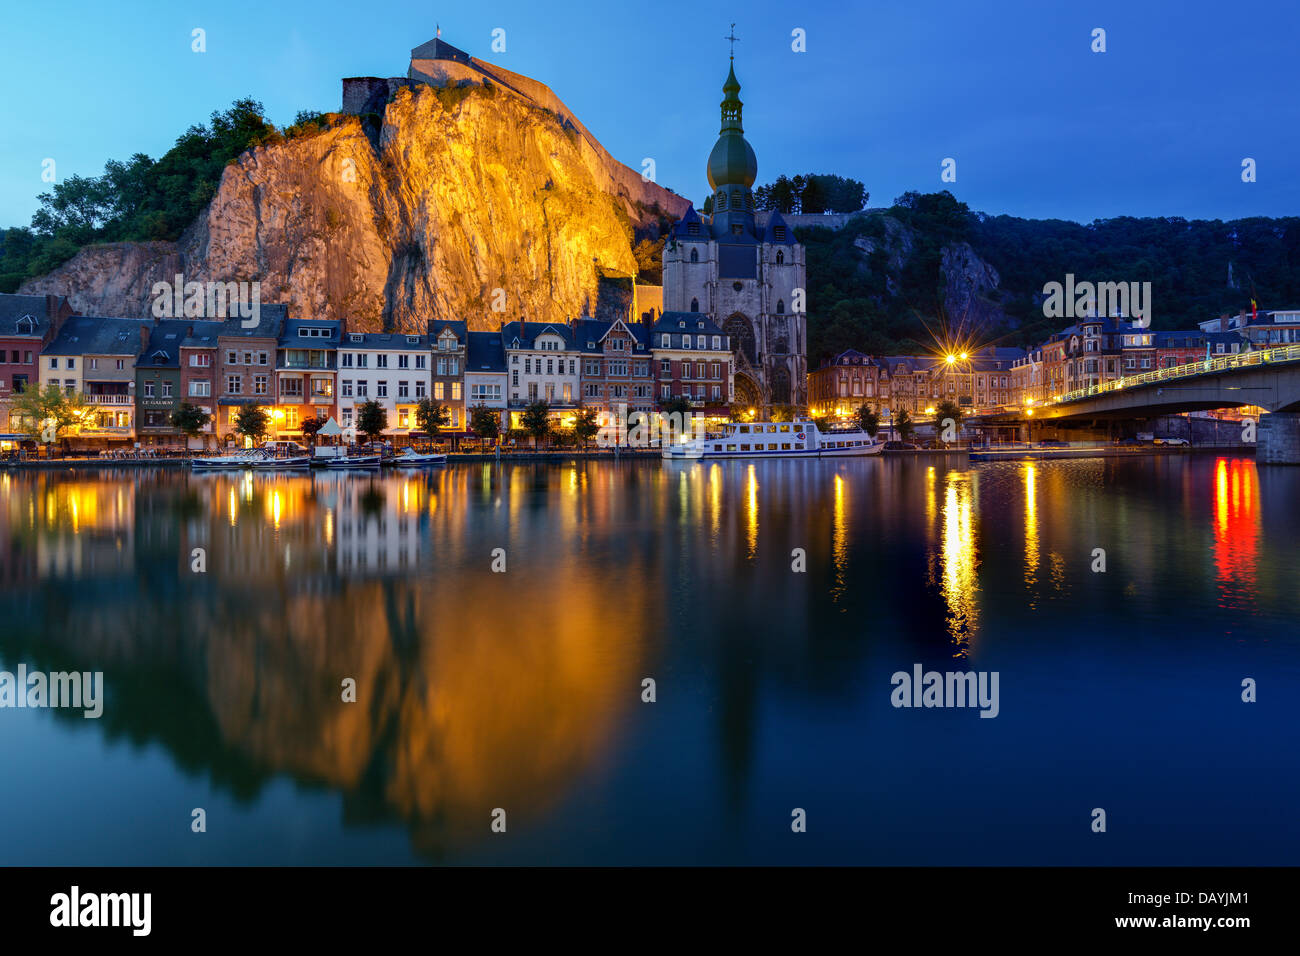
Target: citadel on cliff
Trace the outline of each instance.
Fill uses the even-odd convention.
[[[535,105],[550,111],[579,136],[588,163],[610,182],[611,191],[631,202],[657,206],[679,218],[670,231],[663,254],[663,288],[638,286],[640,305],[650,307],[645,317],[653,324],[661,313],[701,313],[728,336],[734,358],[734,401],[751,406],[807,404],[806,315],[802,298],[807,283],[804,250],[779,212],[756,213],[752,191],[757,176],[757,159],[743,132],[740,84],[734,72],[734,54],[723,90],[720,135],[708,158],[706,173],[712,196],[712,216],[703,216],[677,194],[644,180],[638,173],[613,159],[548,86],[473,57],[438,37],[412,50],[406,78],[357,77],[344,79],[342,109],[344,113],[382,115],[387,101],[401,88],[421,84],[440,86],[494,84]]]

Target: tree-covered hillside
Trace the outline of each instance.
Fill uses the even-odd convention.
[[[809,297],[809,359],[813,367],[822,358],[849,347],[883,355],[932,347],[931,329],[973,327],[981,341],[1023,345],[1035,344],[1069,321],[1044,319],[1041,306],[1043,285],[1074,274],[1079,281],[1152,282],[1152,327],[1159,329],[1188,328],[1209,317],[1249,308],[1253,296],[1261,309],[1300,307],[1300,218],[1254,218],[1230,221],[1124,217],[1081,224],[1058,220],[1031,220],[974,213],[946,192],[932,194],[905,193],[889,210],[856,218],[840,231],[812,227],[797,231],[807,250]],[[972,288],[972,279],[944,265],[944,250],[968,244],[975,258],[995,268],[999,282],[989,289],[973,285],[979,308],[975,310],[953,293]]]

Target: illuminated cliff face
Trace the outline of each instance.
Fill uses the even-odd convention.
[[[148,315],[152,283],[183,273],[187,281],[260,280],[262,302],[287,302],[294,315],[307,319],[345,319],[353,330],[422,330],[429,319],[464,319],[476,330],[495,328],[502,319],[561,321],[595,307],[596,263],[618,274],[635,270],[628,225],[647,215],[624,196],[625,166],[602,174],[587,143],[550,112],[490,89],[442,90],[419,86],[399,91],[386,110],[375,147],[357,117],[341,117],[324,133],[253,150],[227,169],[209,209],[177,243],[123,244],[89,247],[53,273],[27,283],[32,289],[60,289],[83,313],[111,315]]]

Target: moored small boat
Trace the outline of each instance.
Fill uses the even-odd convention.
[[[446,464],[447,454],[419,453],[407,448],[403,453],[390,459],[390,463],[399,467],[409,467]]]
[[[382,461],[380,453],[370,453],[366,454],[355,454],[334,458],[324,459],[324,463],[327,468],[335,469],[379,467]]]
[[[311,457],[307,455],[289,455],[281,457],[263,457],[255,460],[252,467],[257,470],[287,470],[310,467]]]
[[[191,468],[197,470],[229,470],[249,468],[262,457],[259,452],[245,451],[231,455],[196,457],[190,460]]]

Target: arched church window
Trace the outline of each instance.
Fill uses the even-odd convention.
[[[784,264],[784,250],[778,250],[776,257],[776,264]]]
[[[780,315],[785,313],[785,308],[784,301],[779,299],[777,304],[776,313]]]
[[[693,263],[698,263],[699,259],[697,249],[691,249],[690,260]]]
[[[695,312],[699,312],[699,307],[698,298],[693,298],[691,301],[690,311]]]

